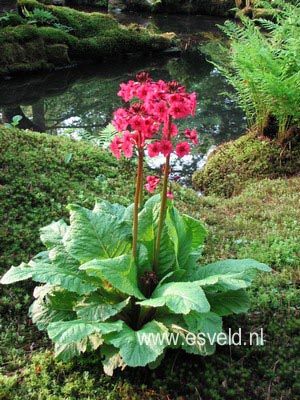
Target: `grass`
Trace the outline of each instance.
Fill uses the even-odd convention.
[[[240,326],[247,341],[249,332],[264,330],[265,346],[218,347],[216,354],[210,357],[187,356],[182,352],[169,352],[161,367],[153,372],[147,368],[128,369],[109,378],[103,374],[97,355],[83,357],[66,364],[53,361],[51,342],[28,321],[27,312],[31,301],[32,285],[28,283],[5,287],[0,298],[0,321],[1,329],[0,362],[2,366],[0,378],[0,400],[36,399],[40,400],[111,399],[203,399],[208,400],[251,399],[300,399],[300,362],[298,353],[300,338],[300,234],[299,221],[300,177],[270,179],[265,177],[257,181],[247,181],[236,196],[227,199],[213,195],[199,197],[192,191],[178,186],[175,191],[176,205],[184,212],[203,220],[209,232],[201,262],[205,263],[228,257],[251,257],[267,263],[274,269],[274,273],[260,276],[251,290],[251,310],[248,314],[225,319],[225,331],[229,326],[236,332]],[[0,127],[0,203],[2,208],[0,214],[4,216],[0,234],[4,240],[0,243],[2,271],[14,264],[27,260],[41,248],[38,239],[38,228],[65,215],[65,205],[70,201],[91,206],[96,196],[128,204],[133,196],[132,177],[134,173],[131,165],[124,162],[119,164],[108,154],[94,147],[67,139]],[[66,162],[68,153],[72,153],[71,162]]]

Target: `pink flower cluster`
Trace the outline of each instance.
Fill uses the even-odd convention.
[[[127,83],[120,84],[121,89],[118,94],[125,102],[131,102],[130,108],[120,108],[115,111],[112,123],[120,134],[115,136],[111,144],[110,148],[116,157],[120,159],[122,152],[127,159],[133,156],[134,149],[141,150],[147,150],[149,157],[154,157],[161,154],[168,158],[171,153],[175,151],[178,157],[182,157],[190,153],[190,145],[188,141],[196,145],[198,140],[196,131],[187,129],[183,132],[184,141],[179,141],[180,136],[177,125],[172,121],[181,118],[185,118],[189,115],[194,116],[196,104],[196,97],[195,93],[187,94],[185,88],[175,81],[167,82],[160,80],[156,82],[149,78],[149,73],[142,72],[136,76],[136,81],[131,80]],[[157,185],[158,181],[151,179],[154,177],[148,177],[146,188],[152,192]]]

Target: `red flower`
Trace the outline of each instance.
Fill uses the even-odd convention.
[[[166,157],[168,157],[173,151],[174,150],[172,144],[169,140],[161,140],[160,143],[160,152]]]
[[[147,179],[147,185],[146,183],[145,187],[150,193],[153,193],[154,190],[157,186],[159,182],[159,177],[155,176],[147,176],[146,181]]]
[[[189,154],[190,152],[190,145],[186,142],[181,142],[176,145],[176,152],[177,156],[181,158],[182,157]]]
[[[163,139],[168,139],[169,135],[171,139],[172,138],[178,134],[178,127],[173,122],[171,125],[171,129],[169,133],[169,125],[168,123],[164,125],[162,129],[163,137]]]
[[[121,155],[120,150],[122,143],[120,137],[116,136],[115,136],[112,142],[111,141],[110,149],[116,157],[117,158],[119,159]]]
[[[190,129],[186,129],[184,133],[186,138],[190,139],[193,143],[195,145],[199,144],[198,143],[198,137],[197,133],[195,129],[191,130]]]
[[[196,105],[196,97],[195,93],[190,94],[186,93],[185,88],[175,81],[165,82],[161,80],[155,82],[150,79],[148,73],[142,72],[136,76],[136,81],[130,80],[129,82],[121,84],[118,94],[127,102],[134,98],[139,99],[127,108],[120,108],[115,111],[114,116],[113,124],[121,135],[114,139],[110,147],[116,157],[120,158],[122,151],[127,158],[132,156],[136,146],[139,150],[148,148],[148,153],[150,157],[155,157],[160,153],[167,157],[174,151],[172,142],[172,138],[178,135],[178,127],[172,122],[170,125],[170,119],[184,118],[189,115],[193,115]],[[177,156],[182,157],[190,152],[190,148],[187,142],[177,144],[176,149]],[[197,135],[196,131],[187,129],[184,133],[187,139],[191,140],[194,145],[198,143]],[[149,143],[154,137],[157,138],[155,142]],[[161,136],[157,137],[161,128]]]
[[[167,193],[167,198],[174,200],[172,199],[174,199],[174,195],[171,190],[171,188]]]
[[[149,157],[153,158],[154,157],[158,156],[160,152],[160,144],[159,142],[155,142],[148,145],[148,153]]]
[[[133,154],[133,144],[128,141],[124,141],[121,148],[123,152],[125,157],[127,158],[131,158]]]

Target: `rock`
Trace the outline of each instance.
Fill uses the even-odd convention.
[[[109,0],[108,3],[108,11],[114,13],[120,13],[125,10],[127,6],[125,2],[126,1],[118,0]]]
[[[48,62],[53,64],[56,66],[60,66],[68,64],[70,64],[70,60],[68,52],[68,46],[63,44],[52,44],[54,45],[50,45],[46,46],[46,53],[48,61]]]
[[[0,14],[12,11],[17,11],[17,0],[0,0]]]

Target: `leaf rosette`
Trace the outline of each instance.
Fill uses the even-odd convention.
[[[226,260],[203,266],[198,264],[206,233],[205,229],[199,221],[179,213],[169,200],[167,204],[165,225],[162,231],[159,259],[154,272],[153,268],[158,221],[160,198],[157,194],[146,202],[139,214],[139,224],[137,254],[135,259],[132,254],[132,206],[127,208],[104,201],[98,201],[92,211],[77,205],[68,206],[70,213],[70,226],[62,220],[50,224],[41,230],[41,240],[47,248],[46,252],[40,253],[27,264],[22,263],[19,267],[13,267],[2,277],[1,284],[10,284],[30,278],[41,285],[36,287],[34,294],[35,299],[30,309],[30,316],[39,329],[46,330],[54,344],[57,358],[66,361],[85,352],[100,350],[105,373],[112,375],[114,368],[145,366],[155,367],[160,363],[168,347],[181,348],[189,353],[205,355],[215,352],[215,341],[210,339],[222,331],[222,317],[230,314],[245,312],[249,306],[248,296],[245,290],[251,283],[258,271],[267,272],[270,268],[254,260]],[[196,335],[202,332],[202,340],[190,345],[185,338],[191,333]],[[177,340],[170,341],[170,335]]]

